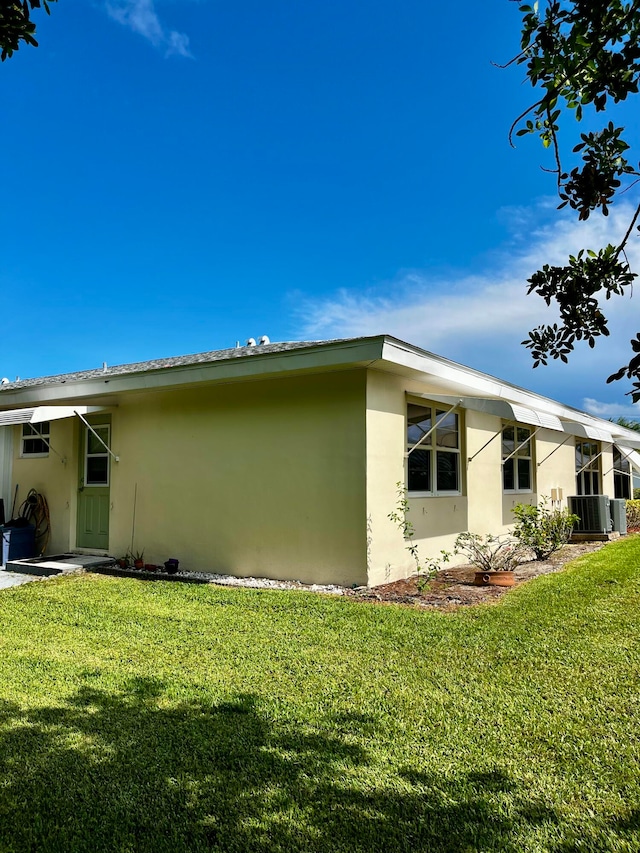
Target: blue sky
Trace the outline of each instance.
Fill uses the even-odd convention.
[[[222,2],[218,0],[58,0],[49,18],[37,12],[39,48],[23,47],[0,67],[1,152],[3,203],[0,213],[0,286],[5,306],[0,374],[13,379],[225,347],[266,333],[273,341],[387,333],[603,416],[630,411],[625,385],[604,386],[604,378],[626,360],[628,339],[637,327],[635,302],[623,301],[613,311],[612,338],[594,352],[579,353],[570,365],[532,371],[528,354],[519,345],[529,328],[550,318],[539,300],[524,297],[526,278],[545,260],[560,262],[568,250],[616,237],[624,227],[624,205],[613,217],[581,226],[555,212],[552,179],[539,168],[548,161],[534,139],[510,149],[506,135],[511,121],[531,100],[520,69],[499,70],[490,63],[506,61],[518,49],[518,7],[511,2],[428,4],[421,0],[286,0]]]

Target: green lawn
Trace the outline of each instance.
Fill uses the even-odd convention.
[[[298,592],[274,592],[135,581],[88,575],[30,584],[0,593],[0,851],[172,851],[555,851],[640,851],[640,536],[580,559],[560,575],[542,577],[508,594],[501,602],[447,614],[368,604]]]

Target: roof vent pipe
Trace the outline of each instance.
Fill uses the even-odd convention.
[[[103,373],[106,373],[108,369],[106,360],[105,362],[104,360],[102,367]]]
[[[260,338],[259,343],[261,345],[266,345],[270,344],[270,340],[268,336],[264,335]]]
[[[249,338],[246,342],[246,346],[251,347],[256,346],[256,340],[253,338]]]

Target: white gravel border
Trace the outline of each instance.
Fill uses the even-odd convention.
[[[294,590],[307,591],[335,595],[341,595],[345,594],[345,588],[338,585],[306,584],[299,581],[282,581],[268,578],[248,577],[243,577],[207,572],[193,572],[180,570],[171,574],[165,571],[148,572],[144,570],[137,570],[133,568],[121,569],[116,564],[104,563],[100,568],[107,570],[112,569],[116,572],[120,571],[126,572],[128,577],[140,577],[144,579],[199,581],[222,586],[240,587],[261,589]]]
[[[266,578],[248,577],[240,577],[228,575],[199,572],[178,571],[176,576],[201,580],[217,585],[265,589],[272,589],[287,590],[291,589],[339,595],[344,594],[344,588],[337,585],[307,584],[297,581],[280,581]]]

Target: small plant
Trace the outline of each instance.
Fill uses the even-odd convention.
[[[543,497],[537,506],[526,504],[518,504],[513,510],[516,522],[513,530],[513,534],[521,545],[530,549],[534,552],[536,560],[544,560],[568,542],[575,524],[579,521],[579,517],[573,514],[567,509],[552,509],[548,507],[548,498]]]
[[[526,549],[511,537],[503,536],[481,535],[465,531],[458,536],[455,543],[454,554],[462,554],[475,566],[483,572],[502,571],[513,571],[519,563],[523,561],[526,556]]]
[[[117,562],[120,568],[127,568],[132,560],[132,558],[129,552],[127,552],[117,559]]]
[[[632,529],[636,529],[640,528],[640,499],[633,498],[635,500],[626,500],[626,515],[628,528]],[[640,491],[634,489],[634,496],[636,491]]]
[[[415,530],[413,523],[407,517],[410,507],[407,497],[407,490],[402,482],[397,482],[397,501],[396,508],[387,517],[398,526],[402,533],[403,537],[407,543],[406,547],[415,562],[417,573],[419,577],[417,584],[419,590],[423,590],[428,581],[434,577],[440,569],[442,563],[447,563],[451,555],[443,549],[440,553],[441,557],[429,557],[423,564],[420,558],[418,547],[414,540]]]
[[[133,552],[132,556],[134,565],[135,568],[139,569],[144,566],[144,549],[140,551]]]

